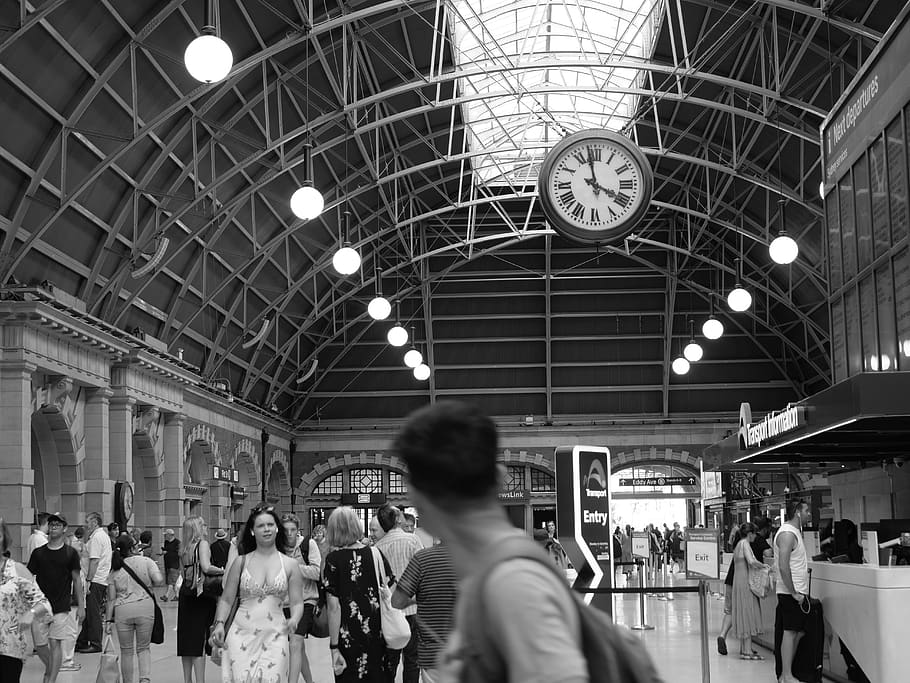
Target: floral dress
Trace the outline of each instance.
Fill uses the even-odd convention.
[[[386,679],[385,668],[386,645],[381,632],[381,621],[376,572],[371,548],[338,549],[328,554],[325,562],[324,575],[325,588],[328,593],[338,598],[341,612],[341,621],[339,635],[339,650],[347,664],[343,672],[335,675],[335,683],[348,683],[359,682],[384,683]],[[391,568],[383,556],[387,576],[392,577]]]
[[[286,623],[282,607],[288,596],[288,581],[283,562],[279,562],[278,570],[271,579],[267,579],[262,583],[256,583],[253,579],[248,566],[244,566],[239,583],[240,602],[233,621],[226,636],[222,664],[222,683],[287,683],[289,676],[289,643],[284,631]]]
[[[20,617],[34,607],[43,604],[48,614],[52,613],[50,604],[36,583],[18,574],[14,561],[4,558],[0,558],[0,618],[0,655],[24,660],[31,651],[19,629]]]

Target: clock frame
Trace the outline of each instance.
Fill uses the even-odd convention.
[[[649,207],[653,186],[653,174],[645,156],[633,141],[620,134],[604,130],[586,130],[569,135],[552,148],[542,164],[538,181],[539,196],[543,210],[552,227],[562,235],[583,243],[610,244],[621,242],[639,223]]]

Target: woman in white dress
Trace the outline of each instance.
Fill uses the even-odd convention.
[[[219,601],[211,636],[212,645],[225,648],[222,657],[222,683],[287,683],[289,678],[289,635],[293,633],[303,613],[302,578],[296,562],[277,550],[286,546],[285,531],[274,508],[268,505],[260,505],[253,509],[238,540],[239,557],[230,566],[223,593]],[[240,603],[226,635],[224,625],[239,589]],[[285,618],[281,607],[287,598],[290,603],[290,617]]]

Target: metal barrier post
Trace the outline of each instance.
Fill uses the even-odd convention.
[[[710,662],[709,657],[708,634],[707,606],[706,602],[707,592],[707,583],[703,580],[699,580],[699,596],[701,651],[702,675],[702,683],[710,683]]]
[[[646,570],[645,566],[641,566],[639,569],[639,588],[643,590],[639,593],[640,622],[638,626],[632,626],[631,630],[654,630],[654,626],[645,624],[645,601],[644,597],[645,579],[644,575]]]

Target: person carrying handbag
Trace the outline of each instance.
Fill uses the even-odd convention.
[[[131,683],[134,679],[134,652],[139,662],[139,683],[149,683],[151,679],[151,661],[150,646],[155,620],[156,604],[149,589],[149,585],[162,586],[166,583],[163,575],[154,561],[142,555],[133,554],[135,543],[131,536],[124,534],[118,538],[115,551],[112,556],[111,571],[109,580],[106,611],[105,634],[110,636],[112,624],[116,627],[117,635],[120,646],[120,670],[124,682]]]

